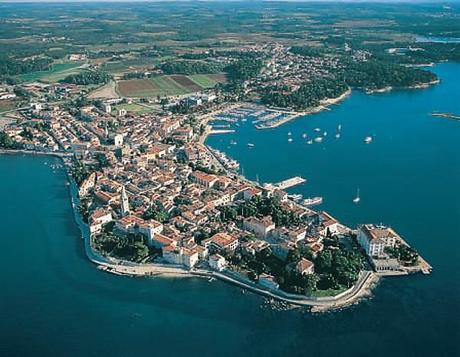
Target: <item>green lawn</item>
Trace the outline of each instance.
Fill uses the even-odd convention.
[[[124,109],[128,112],[134,113],[137,114],[142,114],[147,113],[152,111],[152,110],[144,106],[134,103],[130,104],[122,104],[115,106],[115,110]]]
[[[311,294],[312,297],[326,297],[335,296],[347,290],[345,287],[342,287],[338,289],[319,290],[313,291]]]
[[[41,81],[52,83],[57,82],[62,79],[71,74],[79,73],[82,70],[79,68],[83,63],[81,62],[67,62],[63,63],[53,64],[48,71],[39,71],[27,73],[19,76],[20,79],[26,82]]]
[[[205,89],[210,88],[212,88],[218,83],[208,75],[204,74],[198,74],[196,75],[192,75],[188,76],[190,79],[198,85]]]
[[[17,102],[13,100],[1,100],[0,103],[0,112],[1,112],[13,109],[15,108]]]

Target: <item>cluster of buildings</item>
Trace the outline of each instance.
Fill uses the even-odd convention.
[[[236,252],[254,256],[268,247],[279,260],[286,261],[290,252],[301,245],[308,247],[314,257],[324,249],[323,240],[327,237],[349,233],[349,230],[328,213],[314,211],[290,199],[286,192],[274,186],[262,187],[225,170],[214,152],[201,143],[200,125],[207,125],[208,116],[203,115],[193,124],[183,115],[145,113],[136,115],[112,111],[112,102],[108,101],[99,106],[87,105],[72,111],[57,105],[39,102],[31,104],[26,125],[13,125],[5,129],[6,133],[29,150],[72,153],[77,159],[97,169],[80,184],[79,195],[89,203],[89,227],[94,240],[99,238],[105,225],[112,223],[114,235],[122,239],[131,234],[143,235],[147,244],[161,251],[161,261],[190,269],[201,263],[220,272],[228,265],[226,257]],[[293,54],[280,45],[263,45],[253,49],[271,54],[261,75],[252,81],[265,85],[280,85],[295,89],[306,78],[325,76],[340,65],[336,57],[307,58]],[[270,216],[248,215],[240,211],[233,220],[222,219],[222,206],[237,208],[257,196],[277,197],[284,212],[289,212],[299,218],[299,223],[289,227],[276,225]],[[376,269],[390,269],[391,262],[385,255],[385,248],[394,246],[398,236],[391,229],[366,225],[358,228],[358,241],[370,258],[386,259],[385,266],[375,265]],[[314,273],[314,263],[302,257],[292,268],[302,275]],[[42,88],[38,91],[50,91],[72,95],[72,88],[64,87]],[[276,286],[275,278],[266,274],[260,277],[260,282],[270,287]],[[187,99],[196,101],[195,105],[214,101],[214,97],[197,96]],[[161,219],[154,219],[156,211],[161,211]]]

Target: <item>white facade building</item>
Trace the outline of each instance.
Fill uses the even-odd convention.
[[[357,241],[365,251],[368,256],[373,257],[380,257],[378,258],[386,257],[385,248],[388,247],[393,247],[395,246],[398,235],[390,228],[382,226],[377,226],[370,224],[365,224],[358,227]]]
[[[227,265],[226,259],[222,256],[218,254],[214,254],[209,257],[208,261],[211,268],[211,269],[219,271],[222,271]]]
[[[249,217],[244,219],[243,222],[243,226],[245,229],[254,233],[259,237],[264,238],[268,235],[268,233],[274,229],[275,229],[275,224],[272,222],[271,217],[266,216],[262,219],[259,219],[255,217]]]

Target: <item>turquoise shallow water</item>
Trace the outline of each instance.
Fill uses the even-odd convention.
[[[245,123],[235,135],[216,136],[209,139],[211,145],[226,150],[241,162],[246,174],[253,179],[258,172],[261,181],[274,181],[299,174],[308,178],[308,183],[292,191],[325,196],[325,208],[347,224],[370,221],[390,223],[435,266],[432,276],[415,276],[382,280],[375,292],[375,297],[342,311],[318,315],[296,312],[276,312],[260,308],[261,298],[221,283],[197,279],[136,279],[113,276],[99,271],[85,258],[79,232],[73,220],[65,174],[48,167],[56,159],[25,156],[0,156],[0,221],[2,225],[0,259],[0,356],[44,355],[51,356],[109,355],[114,356],[144,355],[163,356],[181,355],[316,356],[451,356],[459,354],[460,289],[458,268],[460,227],[460,161],[460,123],[426,115],[433,110],[460,112],[460,64],[444,64],[435,68],[443,80],[441,85],[425,90],[369,96],[356,92],[346,101],[329,112],[298,120],[274,130],[258,132]],[[302,132],[312,133],[315,127],[325,128],[331,136],[322,144],[306,145],[301,137]],[[361,188],[362,202],[358,207],[351,203],[357,186]],[[342,138],[337,141],[332,135],[339,122],[343,125]],[[363,136],[375,134],[374,144],[365,146],[362,141]],[[287,141],[287,131],[292,131],[294,140],[290,145]],[[247,141],[257,144],[253,150],[247,150]],[[239,145],[226,148],[233,137]]]

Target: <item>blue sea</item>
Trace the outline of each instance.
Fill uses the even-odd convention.
[[[351,227],[362,222],[381,222],[391,225],[433,265],[434,274],[382,279],[371,298],[344,310],[321,314],[313,314],[299,310],[283,312],[262,308],[262,298],[217,281],[210,282],[201,279],[131,278],[115,276],[99,271],[85,257],[81,237],[73,218],[65,172],[51,167],[58,159],[29,156],[0,156],[0,241],[0,356],[134,356],[406,356],[458,356],[460,352],[460,275],[458,271],[460,256],[460,122],[429,116],[433,110],[460,113],[460,64],[446,63],[433,68],[441,79],[441,84],[427,89],[369,95],[356,91],[341,104],[319,114],[298,119],[273,130],[255,130],[249,122],[242,123],[235,133],[210,137],[207,144],[225,151],[240,162],[247,177],[265,182],[275,182],[298,174],[308,179],[307,183],[289,190],[307,196],[324,196],[323,208]],[[303,133],[312,139],[316,127],[328,133],[323,142],[307,145]],[[360,205],[351,203],[359,186],[361,195]],[[373,144],[363,144],[364,136],[373,136]],[[342,127],[340,139],[334,137],[339,123]],[[253,150],[247,147],[248,142],[255,144]],[[289,131],[294,141],[287,142]],[[236,140],[238,145],[229,145],[230,140]]]

